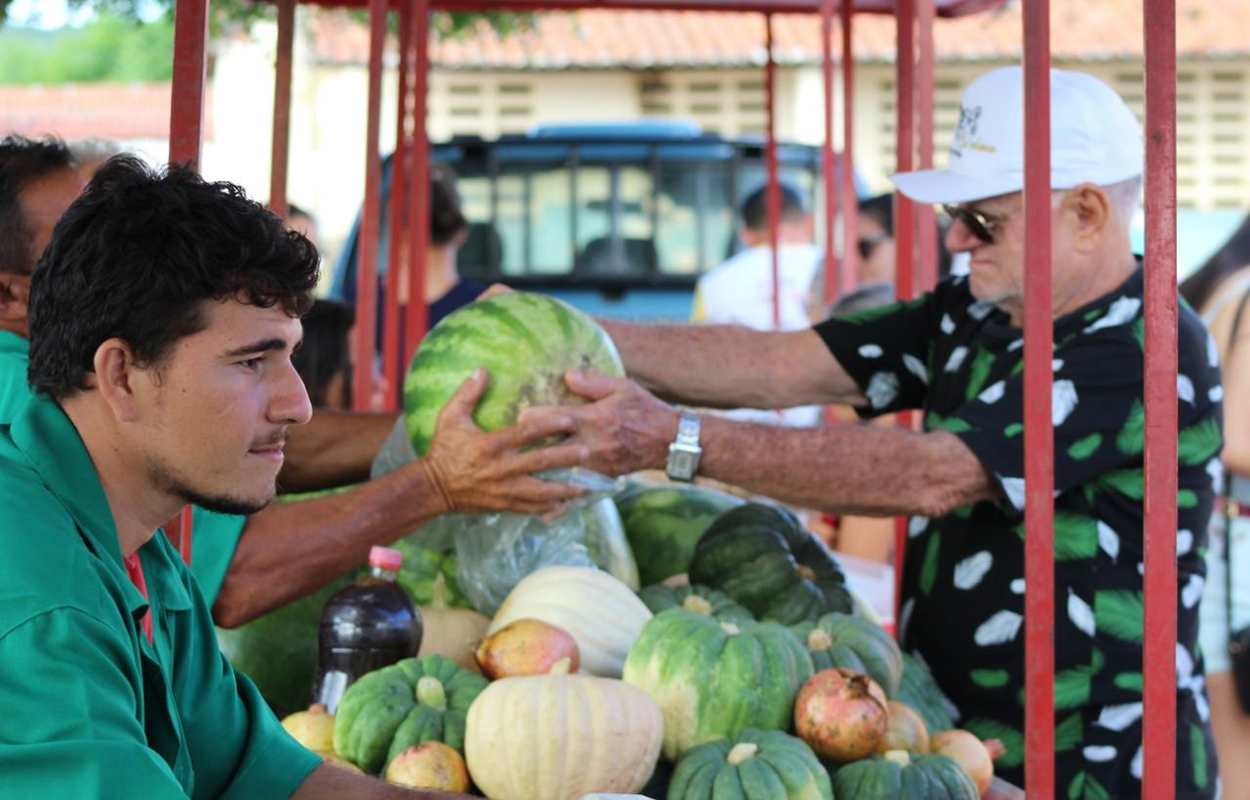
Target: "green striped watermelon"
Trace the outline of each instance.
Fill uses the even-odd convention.
[[[729,509],[742,505],[743,500],[725,493],[693,484],[663,484],[638,481],[632,484],[614,498],[625,527],[625,531],[638,566],[639,575],[643,586],[658,583],[669,577],[686,571],[699,538],[713,520]]]
[[[414,357],[405,379],[404,404],[406,423],[417,454],[427,452],[439,411],[478,365],[488,369],[490,383],[473,414],[475,422],[487,431],[511,425],[523,409],[533,406],[579,404],[586,401],[569,390],[562,377],[570,369],[595,371],[617,376],[625,375],[621,360],[608,334],[590,317],[559,300],[538,294],[511,292],[478,301],[453,311],[428,333]]]

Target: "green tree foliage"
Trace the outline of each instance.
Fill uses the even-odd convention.
[[[174,0],[67,0],[71,9],[89,8],[96,13],[92,21],[82,27],[50,31],[5,26],[6,12],[12,0],[0,0],[0,84],[168,80],[172,72]],[[432,16],[431,29],[439,39],[458,38],[476,30],[484,20],[501,37],[533,26],[533,14],[501,12],[465,13],[438,13]],[[243,0],[210,0],[211,19],[210,36],[214,38],[245,30],[258,19],[276,19],[276,4]],[[352,15],[366,25],[368,14],[356,10]],[[396,30],[396,14],[390,14],[390,28]],[[152,11],[164,12],[152,19]]]
[[[102,14],[84,27],[53,32],[11,28],[0,30],[0,83],[13,84],[107,81],[144,81],[169,79],[172,71],[173,27],[168,14],[147,24],[137,24],[134,20],[112,14]]]

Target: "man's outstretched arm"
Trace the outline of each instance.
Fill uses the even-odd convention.
[[[855,425],[797,428],[743,423],[705,414],[702,419],[700,474],[803,507],[870,516],[905,514],[939,516],[968,503],[998,496],[998,488],[975,455],[956,435],[943,431],[920,433],[898,428]],[[572,415],[577,432],[571,441],[588,447],[590,468],[613,475],[644,469],[662,469],[675,434],[678,412],[627,379],[570,373],[568,379],[571,389],[594,401],[584,406],[532,409],[521,416],[528,421],[544,421],[556,415]]]
[[[616,344],[629,376],[662,398],[689,405],[716,408],[781,408],[828,403],[856,405],[865,402],[861,392],[815,331],[765,332],[734,325],[693,326],[681,325],[643,325],[599,319]]]
[[[311,592],[366,561],[370,546],[388,544],[447,511],[512,511],[537,514],[550,512],[582,490],[532,477],[536,471],[584,464],[588,453],[582,445],[570,442],[523,452],[524,445],[572,430],[572,417],[560,413],[486,434],[472,422],[471,413],[487,382],[483,372],[465,382],[440,415],[428,454],[407,466],[339,495],[273,505],[249,517],[213,606],[214,622],[225,627],[235,627]]]

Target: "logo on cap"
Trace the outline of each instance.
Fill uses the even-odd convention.
[[[955,157],[962,157],[962,149],[967,148],[991,153],[996,151],[995,147],[975,140],[978,130],[978,126],[983,110],[980,105],[971,107],[960,105],[960,116],[950,149],[950,156]]]

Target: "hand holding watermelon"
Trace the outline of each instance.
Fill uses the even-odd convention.
[[[421,461],[434,488],[443,499],[448,511],[511,511],[534,514],[543,514],[556,510],[562,502],[583,493],[581,488],[534,478],[531,474],[544,470],[584,465],[587,459],[587,447],[572,440],[535,450],[526,447],[553,436],[573,432],[573,419],[566,413],[552,414],[486,433],[474,422],[473,412],[490,381],[485,369],[477,368],[460,386],[439,413],[428,451]]]
[[[614,476],[663,466],[677,427],[677,410],[660,400],[632,380],[590,371],[570,370],[564,374],[565,383],[573,393],[589,402],[585,405],[536,407],[525,410],[518,419],[523,423],[549,426],[566,417],[572,420],[575,433],[569,442],[587,447],[588,465],[594,471]]]

